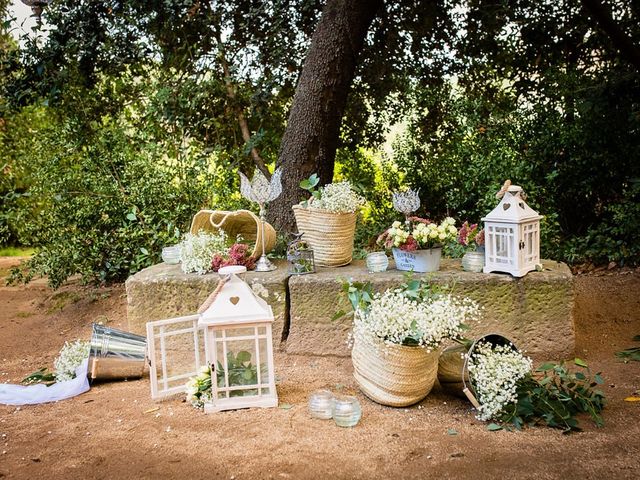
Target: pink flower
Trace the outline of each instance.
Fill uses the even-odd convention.
[[[227,257],[217,254],[214,257],[211,264],[212,270],[217,272],[222,267],[239,265],[244,266],[249,270],[253,270],[255,267],[255,258],[247,254],[249,247],[245,244],[237,243],[232,245],[230,249]]]
[[[405,243],[400,246],[400,249],[404,251],[414,251],[418,250],[419,246],[418,242],[417,242],[413,236],[409,235]]]

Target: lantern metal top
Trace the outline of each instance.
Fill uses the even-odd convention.
[[[528,206],[522,197],[523,190],[520,186],[512,185],[508,187],[507,191],[498,205],[485,217],[480,220],[484,221],[506,223],[520,223],[528,221],[540,220],[544,217]]]
[[[255,294],[248,284],[240,279],[237,274],[247,270],[244,266],[237,270],[232,267],[226,267],[218,273],[230,276],[229,280],[224,284],[211,304],[205,311],[200,314],[198,325],[203,326],[211,326],[244,324],[260,322],[274,322],[274,316],[271,308],[266,301]]]

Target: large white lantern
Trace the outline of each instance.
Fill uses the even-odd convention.
[[[483,271],[487,273],[494,272],[502,272],[509,273],[516,277],[521,277],[536,269],[536,265],[540,263],[540,220],[544,218],[527,205],[522,197],[522,188],[513,184],[508,189],[500,202],[486,217],[482,218],[485,224],[485,265]]]
[[[225,410],[255,407],[276,407],[278,402],[275,384],[272,338],[272,325],[274,318],[271,307],[237,276],[247,270],[243,266],[234,266],[220,269],[221,280],[217,288],[201,308],[201,313],[147,323],[147,342],[149,351],[151,390],[152,398],[159,399],[178,393],[184,393],[186,381],[197,374],[202,368],[210,368],[212,383],[211,399],[203,406],[206,413]]]
[[[219,273],[231,275],[229,279],[222,287],[206,310],[200,314],[199,325],[205,329],[205,345],[206,359],[212,370],[212,397],[210,402],[205,405],[205,412],[215,412],[224,410],[253,407],[275,407],[278,403],[275,385],[272,340],[272,325],[274,318],[271,307],[261,298],[257,296],[247,284],[236,275],[246,271],[245,267],[236,267],[221,268]]]

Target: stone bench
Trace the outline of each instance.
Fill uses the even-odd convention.
[[[462,271],[459,260],[443,259],[440,271],[429,274],[415,274],[427,276],[433,283],[453,285],[453,293],[474,299],[484,307],[483,315],[472,325],[468,337],[474,337],[488,333],[502,333],[536,359],[560,360],[574,356],[575,340],[573,317],[574,292],[572,274],[565,264],[543,259],[543,271],[530,273],[523,278],[517,279],[505,274],[487,274]],[[349,356],[347,344],[351,318],[332,320],[337,310],[347,309],[348,303],[342,297],[339,279],[351,278],[356,281],[370,281],[377,292],[404,282],[404,273],[393,269],[393,261],[388,272],[373,274],[367,272],[363,261],[355,261],[349,266],[337,268],[319,268],[316,274],[288,277],[286,262],[280,261],[276,271],[265,273],[247,272],[245,279],[257,293],[263,296],[272,306],[276,317],[274,328],[274,344],[291,354]],[[194,313],[218,282],[217,274],[198,275],[182,273],[178,265],[159,264],[145,269],[129,278],[126,283],[128,324],[131,332],[145,334],[145,323],[149,321]]]

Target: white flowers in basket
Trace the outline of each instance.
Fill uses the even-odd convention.
[[[518,351],[511,345],[493,345],[487,342],[480,342],[475,347],[468,360],[468,369],[470,378],[480,405],[478,409],[477,418],[483,421],[499,418],[506,406],[517,402],[517,382],[531,372],[532,366],[532,360]]]
[[[353,213],[365,203],[365,199],[356,193],[352,188],[349,181],[328,184],[318,190],[319,195],[313,195],[308,201],[308,206],[311,207],[329,211],[335,213]]]
[[[374,336],[389,344],[425,347],[429,351],[436,349],[447,339],[458,340],[462,338],[467,322],[472,321],[479,315],[480,308],[477,303],[467,298],[458,298],[450,294],[439,292],[436,288],[422,281],[412,280],[402,287],[371,295],[364,289],[355,291],[359,297],[355,299],[358,306],[355,310],[353,334],[355,339],[363,335]]]
[[[196,234],[186,233],[181,243],[181,267],[184,273],[190,273],[194,272],[201,275],[206,273],[212,269],[212,260],[216,254],[224,253],[228,251],[227,242],[227,236],[223,230],[219,230],[217,234],[201,231]]]

